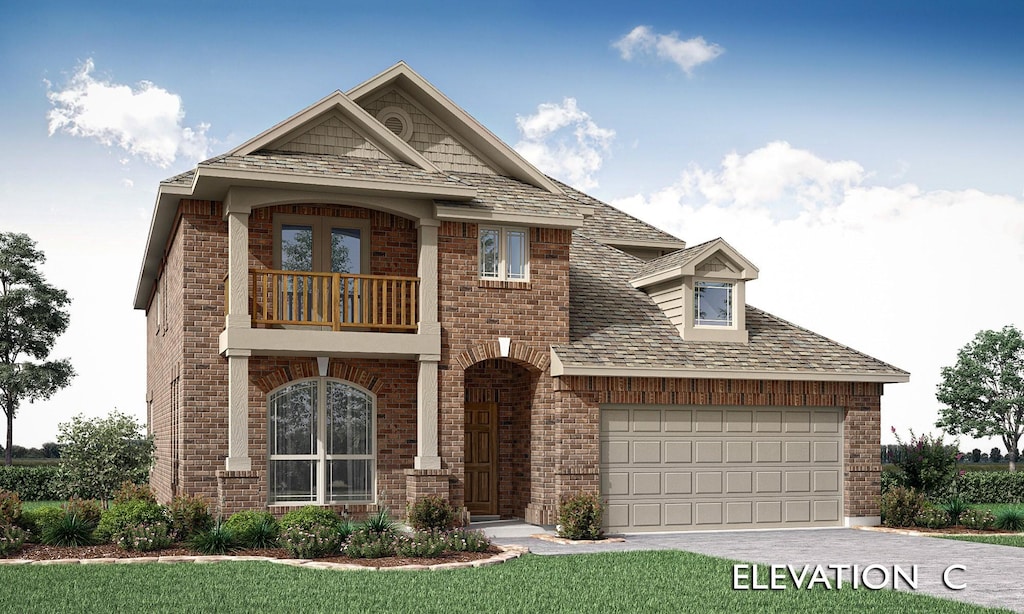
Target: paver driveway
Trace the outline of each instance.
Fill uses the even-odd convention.
[[[719,557],[751,562],[786,565],[823,565],[837,564],[865,566],[875,564],[889,566],[898,565],[909,572],[913,564],[918,565],[918,592],[991,607],[1001,607],[1024,612],[1024,578],[1020,572],[1024,549],[935,538],[849,529],[712,532],[627,535],[624,543],[564,545],[527,537],[521,524],[519,527],[485,529],[500,543],[515,543],[528,546],[532,552],[539,554],[563,554],[616,551],[678,549]],[[947,588],[942,581],[943,570],[952,565],[964,565],[965,571],[951,571],[951,580],[966,585],[966,589],[955,591]],[[733,578],[727,577],[722,580],[731,584]],[[533,527],[533,533],[541,532],[539,527]]]

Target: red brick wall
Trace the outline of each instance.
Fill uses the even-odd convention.
[[[464,504],[463,462],[464,456],[464,435],[465,365],[459,363],[459,356],[482,344],[495,344],[499,336],[511,338],[514,343],[533,349],[546,360],[551,345],[568,342],[568,285],[570,230],[530,228],[530,281],[526,283],[506,283],[480,280],[478,272],[478,225],[470,223],[443,222],[439,230],[439,317],[442,328],[442,356],[439,368],[439,444],[443,465],[453,473],[452,502],[459,506]],[[541,376],[532,391],[531,445],[533,449],[530,486],[533,500],[554,491],[549,471],[555,444],[550,427],[554,421],[550,378]]]

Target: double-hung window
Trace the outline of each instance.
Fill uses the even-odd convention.
[[[479,270],[481,279],[517,281],[527,281],[529,274],[529,250],[527,229],[518,227],[495,227],[481,226],[479,234]]]
[[[322,504],[331,503],[370,503],[374,501],[375,459],[375,399],[370,393],[345,381],[322,377],[295,382],[273,392],[268,397],[270,503],[305,502]]]

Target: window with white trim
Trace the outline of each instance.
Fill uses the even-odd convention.
[[[269,474],[271,503],[305,502],[312,503],[373,503],[375,490],[375,399],[372,394],[348,382],[324,377],[317,377],[294,382],[273,392],[268,396]]]
[[[728,327],[732,326],[734,321],[733,312],[733,296],[734,284],[725,282],[697,281],[694,285],[694,326],[707,326]]]
[[[481,226],[479,233],[479,269],[481,279],[488,279],[518,281],[527,281],[529,273],[529,250],[527,229],[518,227],[491,227]]]

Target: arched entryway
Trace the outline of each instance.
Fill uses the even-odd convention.
[[[531,498],[531,452],[532,430],[531,410],[539,372],[531,365],[507,358],[490,358],[471,365],[465,371],[465,445],[464,468],[466,509],[474,516],[524,517]]]

